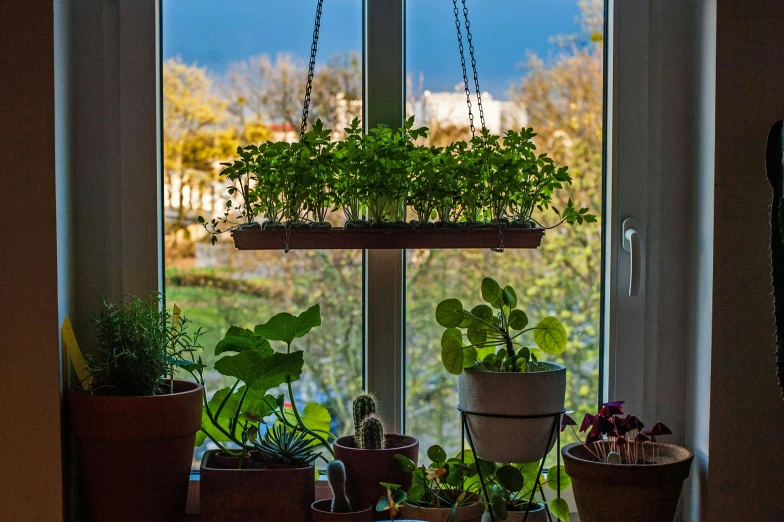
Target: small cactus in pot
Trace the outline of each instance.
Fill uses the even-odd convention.
[[[386,441],[383,423],[382,423],[380,419],[373,414],[362,423],[358,440],[362,442],[358,444],[361,449],[384,449],[386,446]]]
[[[329,484],[333,494],[333,498],[331,504],[331,511],[334,513],[348,513],[352,511],[350,502],[346,494],[345,486],[346,484],[346,474],[345,467],[342,461],[335,460],[328,463],[326,470]]]

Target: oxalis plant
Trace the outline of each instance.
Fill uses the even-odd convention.
[[[518,303],[517,295],[511,286],[502,287],[493,278],[485,277],[481,284],[481,295],[486,304],[479,304],[469,310],[465,309],[461,301],[454,298],[444,300],[437,305],[435,314],[437,323],[445,328],[441,338],[441,358],[446,370],[458,376],[465,369],[472,369],[496,372],[535,372],[549,370],[547,366],[538,360],[542,352],[551,355],[560,355],[566,348],[567,334],[563,325],[556,317],[548,316],[542,319],[534,327],[528,327],[529,319],[526,313],[517,307]],[[531,333],[536,347],[521,342],[525,333]]]
[[[295,340],[303,337],[314,328],[321,325],[320,306],[314,305],[297,316],[287,313],[279,313],[252,330],[232,325],[215,348],[216,361],[214,367],[217,372],[235,380],[232,385],[216,391],[209,400],[205,394],[202,425],[196,441],[198,447],[209,437],[226,455],[243,456],[252,448],[281,462],[281,454],[293,464],[307,464],[317,457],[305,450],[323,447],[332,455],[330,427],[331,417],[325,406],[311,402],[300,410],[292,386],[301,376],[303,365],[303,351],[292,349]],[[199,358],[197,367],[191,369],[200,384],[205,385],[203,371],[205,367]],[[275,423],[262,440],[257,439],[268,417]],[[271,342],[283,343],[285,350],[273,349]],[[274,391],[281,386],[285,386],[288,397]],[[241,449],[237,450],[228,448],[226,443],[232,443]]]

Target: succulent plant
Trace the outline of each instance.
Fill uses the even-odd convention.
[[[313,448],[313,439],[307,434],[299,430],[290,431],[280,425],[276,425],[267,431],[263,439],[257,444],[257,448],[262,454],[266,460],[296,467],[302,467],[310,465],[319,455]]]
[[[353,403],[353,415],[355,434],[358,434],[361,426],[365,419],[371,415],[376,413],[376,404],[375,397],[371,394],[364,393],[358,396],[357,396]]]
[[[346,493],[345,487],[346,481],[346,474],[345,467],[342,461],[335,460],[328,463],[326,469],[328,481],[333,494],[331,509],[332,513],[348,513],[352,511],[351,505]]]
[[[383,424],[379,418],[374,415],[372,415],[363,421],[360,430],[360,439],[357,446],[361,449],[383,449],[385,446],[385,436]]]

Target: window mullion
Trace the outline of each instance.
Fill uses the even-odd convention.
[[[365,274],[365,387],[380,398],[379,412],[391,431],[399,432],[403,431],[403,362],[404,250],[370,250],[365,252],[366,269]],[[366,130],[380,124],[396,127],[401,125],[404,115],[404,0],[389,0],[383,2],[364,0],[364,48],[364,101]]]

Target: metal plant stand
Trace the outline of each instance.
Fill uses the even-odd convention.
[[[479,460],[475,448],[467,418],[469,416],[477,416],[495,418],[518,419],[531,419],[552,418],[552,425],[547,445],[544,449],[534,486],[529,499],[529,505],[533,504],[537,488],[541,495],[548,520],[553,521],[540,480],[544,466],[554,436],[556,440],[557,462],[558,473],[556,479],[557,499],[561,496],[560,479],[560,420],[565,411],[532,415],[514,415],[492,414],[473,412],[464,410],[458,405],[457,409],[460,411],[462,427],[461,434],[461,448],[465,448],[465,440],[467,439],[475,460]],[[477,462],[477,470],[485,499],[490,507],[490,498],[481,467]],[[492,522],[498,522],[492,508],[489,511]],[[526,511],[523,521],[527,521],[530,512]],[[463,463],[466,455],[463,450]]]

